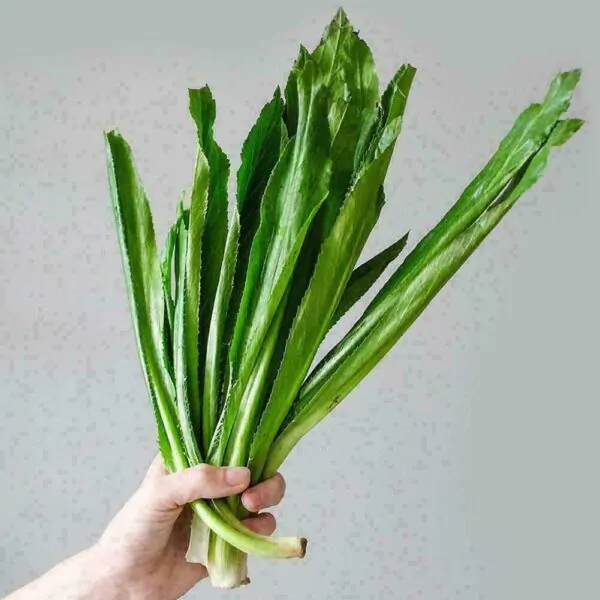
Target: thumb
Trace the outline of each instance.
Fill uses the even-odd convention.
[[[170,474],[148,480],[150,491],[146,498],[152,509],[163,511],[176,510],[197,499],[208,499],[225,497],[241,493],[250,485],[250,470],[245,467],[217,467],[205,464],[201,464]]]

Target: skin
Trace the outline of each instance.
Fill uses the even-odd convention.
[[[250,471],[245,468],[219,468],[203,464],[169,475],[160,458],[156,458],[150,467],[141,485],[110,523],[96,544],[58,565],[38,579],[8,596],[4,600],[168,600],[179,598],[208,575],[204,565],[188,563],[185,559],[191,516],[186,504],[196,499],[219,498],[241,493],[242,503],[250,512],[255,513],[280,503],[285,491],[285,482],[279,474],[249,489]],[[269,513],[261,513],[248,518],[245,522],[251,529],[268,536],[275,531],[275,518]]]

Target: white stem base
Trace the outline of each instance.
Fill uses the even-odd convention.
[[[186,554],[186,561],[192,563],[197,563],[206,565],[208,562],[208,557],[210,537],[210,530],[198,516],[194,513],[192,517],[190,532],[190,537]]]
[[[205,564],[213,587],[231,589],[246,585],[250,582],[247,572],[247,555],[241,552],[213,534],[200,518],[194,514],[192,519],[190,537],[186,557],[187,562]]]

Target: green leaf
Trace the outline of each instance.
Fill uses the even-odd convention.
[[[303,240],[312,219],[327,195],[330,171],[328,128],[326,124],[326,101],[323,88],[318,81],[312,62],[307,64],[299,80],[299,118],[298,133],[286,146],[272,174],[264,194],[261,209],[261,222],[253,241],[248,272],[232,345],[231,361],[237,374],[252,367],[256,359],[256,355],[279,303],[285,291]]]
[[[395,138],[388,143],[388,147],[364,171],[349,193],[322,248],[316,263],[314,272],[293,323],[272,391],[253,439],[249,464],[255,482],[259,480],[271,445],[295,399],[319,347],[330,326],[332,319],[354,267],[379,216],[381,205],[381,189],[395,145]],[[399,135],[399,128],[395,128],[395,135]]]
[[[260,203],[268,181],[282,149],[282,131],[286,131],[283,121],[283,103],[280,92],[276,90],[272,100],[264,106],[255,124],[249,133],[242,147],[240,167],[237,176],[238,187],[236,208],[231,222],[207,344],[203,410],[203,443],[207,453],[215,431],[221,404],[221,391],[226,382],[223,376],[225,370],[224,351],[230,344],[238,312],[247,271],[252,242],[260,221]]]
[[[222,460],[243,390],[255,365],[263,342],[290,280],[303,242],[311,222],[327,194],[330,174],[329,139],[325,91],[320,82],[313,63],[308,61],[298,80],[298,132],[287,144],[268,182],[261,205],[261,221],[253,241],[243,294],[229,353],[231,377],[226,405],[221,416],[217,439],[211,450],[211,462]]]
[[[282,143],[281,134],[283,123],[283,102],[279,88],[277,88],[271,101],[263,107],[256,122],[249,133],[242,147],[240,167],[237,174],[237,205],[245,227],[246,221],[253,218],[258,226],[259,216],[259,204],[271,173],[286,142]]]
[[[378,79],[372,53],[366,44],[358,35],[348,20],[343,10],[340,9],[325,31],[319,44],[312,54],[313,60],[317,63],[329,92],[330,107],[329,114],[329,124],[332,135],[332,150],[333,170],[330,197],[326,204],[330,206],[328,224],[324,227],[326,236],[348,190],[353,169],[353,161],[355,149],[361,130],[362,120],[376,108],[379,98]]]
[[[359,36],[345,15],[344,11],[340,9],[325,30],[319,44],[311,55],[323,75],[325,84],[329,87],[331,100],[334,104],[343,99],[351,103],[359,114],[365,109],[373,108],[377,103],[379,99],[378,79],[372,54],[368,46]],[[336,118],[329,121],[333,132],[337,131]]]
[[[475,221],[521,168],[542,146],[563,112],[568,109],[572,95],[581,75],[580,69],[560,74],[554,78],[542,104],[532,104],[519,115],[510,131],[500,144],[495,154],[464,191],[458,200],[440,221],[419,244],[411,254],[405,266],[405,272],[409,272],[411,268],[427,260]]]
[[[519,173],[505,189],[501,195],[483,215],[475,222],[486,228],[488,223],[496,224],[526,191],[532,187],[541,177],[546,169],[551,149],[567,142],[584,124],[584,120],[573,118],[558,121],[545,142],[539,150],[522,168]]]
[[[342,297],[332,320],[332,324],[336,322],[361,299],[375,283],[391,262],[395,260],[406,246],[409,234],[407,233],[394,243],[370,259],[354,270],[347,284]]]
[[[230,344],[239,310],[249,265],[252,244],[261,220],[261,205],[266,187],[283,150],[287,143],[283,141],[281,132],[286,130],[283,120],[283,101],[280,93],[277,89],[272,100],[264,106],[255,124],[249,133],[242,147],[241,162],[237,177],[237,200],[236,207],[239,214],[240,227],[238,256],[232,295],[232,303],[229,308],[227,325],[224,340],[225,345]]]
[[[331,350],[305,382],[300,392],[294,415],[275,441],[263,473],[264,478],[272,475],[298,441],[340,403],[345,396],[371,371],[423,311],[445,284],[496,226],[514,204],[541,176],[546,168],[550,149],[567,141],[584,124],[580,119],[568,119],[557,123],[534,155],[526,162],[483,213],[473,223],[435,254],[406,275],[404,264],[392,276],[348,334]]]
[[[168,231],[161,261],[161,273],[163,284],[163,291],[165,298],[165,306],[168,326],[171,332],[173,328],[174,302],[172,288],[173,261],[175,244],[178,236],[178,221]]]
[[[325,29],[321,38],[319,45],[316,47],[311,56],[319,66],[320,70],[324,74],[326,83],[328,83],[336,76],[340,63],[340,57],[344,48],[349,42],[352,35],[354,35],[354,31],[343,9],[339,9],[332,20]]]
[[[400,128],[410,90],[417,70],[410,64],[405,64],[400,67],[385,89],[380,104],[376,107],[365,111],[362,128],[358,138],[354,158],[354,169],[356,176],[373,160],[380,154],[397,135],[396,131]]]
[[[173,344],[174,310],[175,310],[173,292],[173,265],[180,221],[178,220],[168,231],[161,261],[161,273],[163,285],[163,292],[165,300],[165,315],[163,321],[162,345],[163,359],[170,373],[173,374]]]
[[[201,340],[202,336],[200,317],[200,302],[211,290],[202,290],[201,274],[203,260],[209,255],[202,256],[203,240],[209,235],[205,231],[205,222],[209,198],[209,164],[200,147],[197,153],[190,203],[185,263],[180,263],[185,269],[185,293],[184,302],[180,303],[178,297],[178,305],[183,304],[185,323],[182,333],[185,337],[184,344],[187,382],[186,387],[187,401],[190,413],[192,430],[198,440],[202,434],[201,423],[202,409],[200,389],[200,375],[201,367],[199,346],[204,353],[205,346],[199,345],[199,330]],[[180,276],[179,291],[183,290],[180,283],[184,278]],[[180,227],[180,237],[184,228]]]
[[[376,156],[376,150],[394,143],[399,133],[407,98],[416,70],[409,65],[403,65],[388,86],[384,95],[386,97],[385,110],[380,106],[376,109],[377,120],[376,125],[372,127],[372,137],[369,142],[373,147],[371,152],[365,151],[360,161],[355,165],[355,149],[360,142],[364,124],[361,119],[370,120],[373,113],[370,109],[364,109],[360,114],[354,104],[347,103],[346,109],[332,142],[332,173],[329,194],[312,224],[304,245],[294,276],[294,285],[290,295],[290,305],[283,330],[286,336],[314,269],[315,263],[322,244],[328,235],[353,182],[359,178],[362,171]],[[397,100],[397,96],[403,99]]]
[[[193,400],[190,396],[190,377],[189,366],[190,356],[194,356],[194,349],[197,345],[196,329],[192,330],[188,317],[198,314],[196,310],[190,309],[190,304],[194,295],[188,285],[190,281],[188,274],[190,246],[193,235],[182,225],[178,233],[178,240],[179,274],[177,299],[174,318],[174,364],[177,410],[179,425],[189,466],[199,464],[203,461],[196,442],[195,425],[193,419],[192,404]],[[189,225],[192,226],[192,218]]]
[[[189,209],[184,208],[184,204],[188,203],[189,190],[186,189],[182,195],[177,205],[177,218],[176,225],[179,227],[183,227],[187,228],[189,224]],[[175,243],[172,263],[173,261],[174,287],[174,303],[177,303],[177,296],[179,287],[178,282],[180,278],[180,265],[181,263],[179,255],[179,244]],[[179,238],[179,229],[177,235],[177,241]]]
[[[225,465],[245,466],[249,458],[250,448],[255,429],[266,399],[266,387],[269,382],[270,368],[277,343],[279,330],[286,303],[282,301],[266,337],[259,357],[243,393],[227,448]]]
[[[162,353],[165,299],[163,293],[161,272],[151,213],[144,189],[137,175],[130,147],[118,131],[109,131],[105,136],[109,183],[129,301],[136,341],[146,383],[152,402],[157,426],[159,447],[167,466],[185,466],[185,459],[178,450],[181,446],[176,421],[174,417],[175,397],[173,381],[164,362]]]
[[[223,383],[223,370],[224,330],[229,307],[233,300],[232,292],[237,261],[240,226],[238,214],[235,210],[231,221],[214,306],[206,349],[206,367],[204,371],[204,391],[202,409],[203,446],[205,454],[207,454],[213,438],[219,416],[221,393],[221,387]]]
[[[301,45],[299,51],[298,55],[291,69],[285,88],[285,122],[289,139],[297,134],[299,115],[299,97],[298,80],[307,62],[310,61],[310,54],[305,47]]]
[[[405,111],[409,93],[417,70],[411,64],[404,64],[399,68],[390,81],[382,96],[381,103],[384,116],[385,114],[384,126],[388,126],[396,119],[403,116]]]
[[[201,272],[201,281],[200,308],[198,332],[198,347],[199,381],[204,381],[205,352],[215,297],[217,292],[227,235],[228,206],[227,189],[229,174],[229,160],[214,139],[214,126],[216,115],[216,105],[209,88],[206,86],[200,89],[189,89],[190,113],[195,122],[197,129],[199,149],[207,159],[209,171],[208,198],[202,234],[201,253],[199,260]],[[197,414],[196,407],[192,404],[195,427],[200,428],[200,414]]]

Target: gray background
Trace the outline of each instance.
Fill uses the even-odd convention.
[[[545,0],[428,2],[345,2],[349,16],[373,48],[383,82],[407,59],[420,69],[389,178],[387,208],[367,252],[375,252],[410,227],[413,245],[451,203],[491,153],[521,108],[542,96],[551,77],[561,68],[584,67],[584,78],[572,112],[592,121],[569,145],[554,154],[548,175],[515,209],[375,371],[328,420],[301,443],[284,467],[290,491],[278,513],[281,532],[306,534],[312,544],[304,562],[251,562],[252,587],[228,594],[230,598],[564,599],[600,597],[597,572],[600,500],[597,481],[598,429],[598,268],[597,264],[598,194],[592,194],[592,167],[597,167],[592,93],[595,87],[591,2],[575,0],[556,10]],[[153,205],[161,239],[172,216],[178,193],[191,179],[196,133],[186,111],[186,87],[210,83],[218,102],[218,138],[237,166],[239,145],[262,104],[283,80],[301,42],[313,47],[337,5],[319,0],[296,2],[129,2],[31,1],[3,2],[0,20],[0,594],[19,585],[91,542],[136,486],[153,453],[154,427],[133,341],[106,182],[102,129],[118,126],[130,141]],[[202,584],[189,597],[226,596]]]

